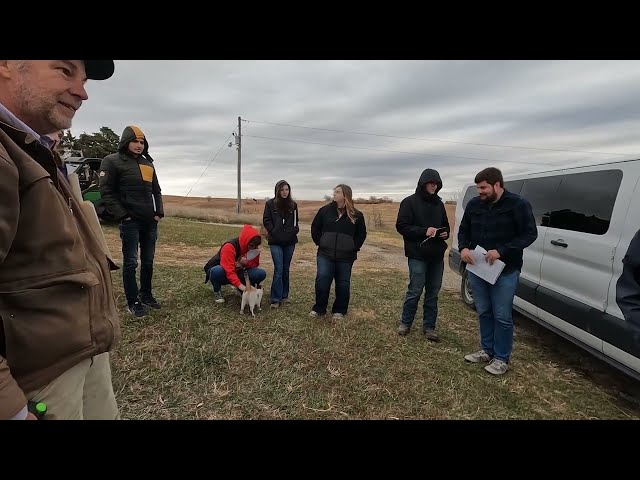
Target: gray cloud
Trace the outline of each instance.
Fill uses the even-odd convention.
[[[108,126],[119,134],[127,124],[136,124],[147,134],[164,194],[185,195],[221,147],[221,151],[190,194],[196,196],[236,197],[237,150],[225,146],[225,140],[236,127],[238,115],[250,122],[243,123],[242,196],[260,198],[273,195],[273,185],[282,178],[290,182],[295,198],[320,199],[338,183],[351,184],[356,196],[387,195],[399,200],[413,191],[423,168],[438,168],[444,181],[443,195],[451,195],[485,166],[496,165],[506,174],[545,170],[559,166],[600,162],[610,159],[610,155],[520,149],[439,142],[435,140],[633,154],[640,151],[636,119],[640,118],[640,61],[264,61],[116,61],[116,72],[110,80],[88,83],[89,99],[78,113],[71,131],[76,135]],[[433,141],[358,135],[262,124],[258,121],[428,139]],[[261,139],[255,136],[412,153],[397,153]]]

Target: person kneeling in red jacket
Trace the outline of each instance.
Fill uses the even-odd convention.
[[[215,303],[225,303],[221,290],[222,285],[231,284],[240,291],[244,291],[246,287],[240,277],[244,277],[243,270],[247,271],[252,285],[257,286],[266,279],[266,273],[264,269],[258,268],[260,263],[260,251],[261,237],[259,231],[251,225],[244,225],[238,237],[229,240],[224,243],[219,251],[208,263],[209,267],[206,271],[207,279],[212,284]]]

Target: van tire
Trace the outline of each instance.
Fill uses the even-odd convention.
[[[462,274],[461,285],[460,290],[461,298],[464,304],[471,309],[475,311],[475,304],[474,302],[470,284],[468,278],[468,274],[465,268]]]

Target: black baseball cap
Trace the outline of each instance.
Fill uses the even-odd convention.
[[[113,74],[115,68],[113,60],[84,60],[86,73],[88,79],[97,80],[104,80],[110,78]]]

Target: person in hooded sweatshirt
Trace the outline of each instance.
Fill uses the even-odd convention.
[[[254,287],[260,285],[266,277],[265,270],[258,268],[260,264],[260,252],[259,247],[262,240],[260,233],[255,227],[245,224],[242,228],[239,236],[224,242],[218,253],[212,257],[205,268],[206,272],[205,284],[208,280],[212,285],[216,304],[225,302],[221,289],[222,285],[230,284],[241,292],[246,289],[244,275],[245,270],[248,274],[250,282]]]
[[[443,185],[439,173],[432,169],[425,169],[420,176],[415,193],[401,201],[396,223],[396,230],[403,236],[405,255],[408,259],[409,283],[403,306],[401,322],[398,328],[398,334],[407,335],[411,329],[423,289],[425,293],[424,297],[422,326],[423,332],[428,340],[437,341],[436,324],[438,312],[438,295],[441,287],[444,269],[444,255],[447,248],[446,240],[451,232],[444,204],[438,194]]]
[[[120,222],[119,227],[122,242],[123,264],[123,284],[129,311],[140,318],[146,311],[144,305],[154,308],[161,308],[160,303],[153,297],[152,290],[153,264],[158,233],[158,223],[164,215],[161,191],[153,161],[149,153],[149,144],[144,134],[138,127],[130,125],[124,129],[116,153],[106,156],[101,162],[99,187],[102,200],[106,210]],[[139,289],[135,275],[138,264],[138,246],[140,251],[141,264]]]
[[[296,202],[292,199],[290,186],[285,180],[281,180],[276,183],[274,197],[265,203],[263,218],[263,225],[267,232],[267,237],[273,261],[274,271],[270,295],[270,303],[272,308],[277,308],[284,302],[288,301],[290,286],[289,271],[299,233],[298,216],[298,210]]]

